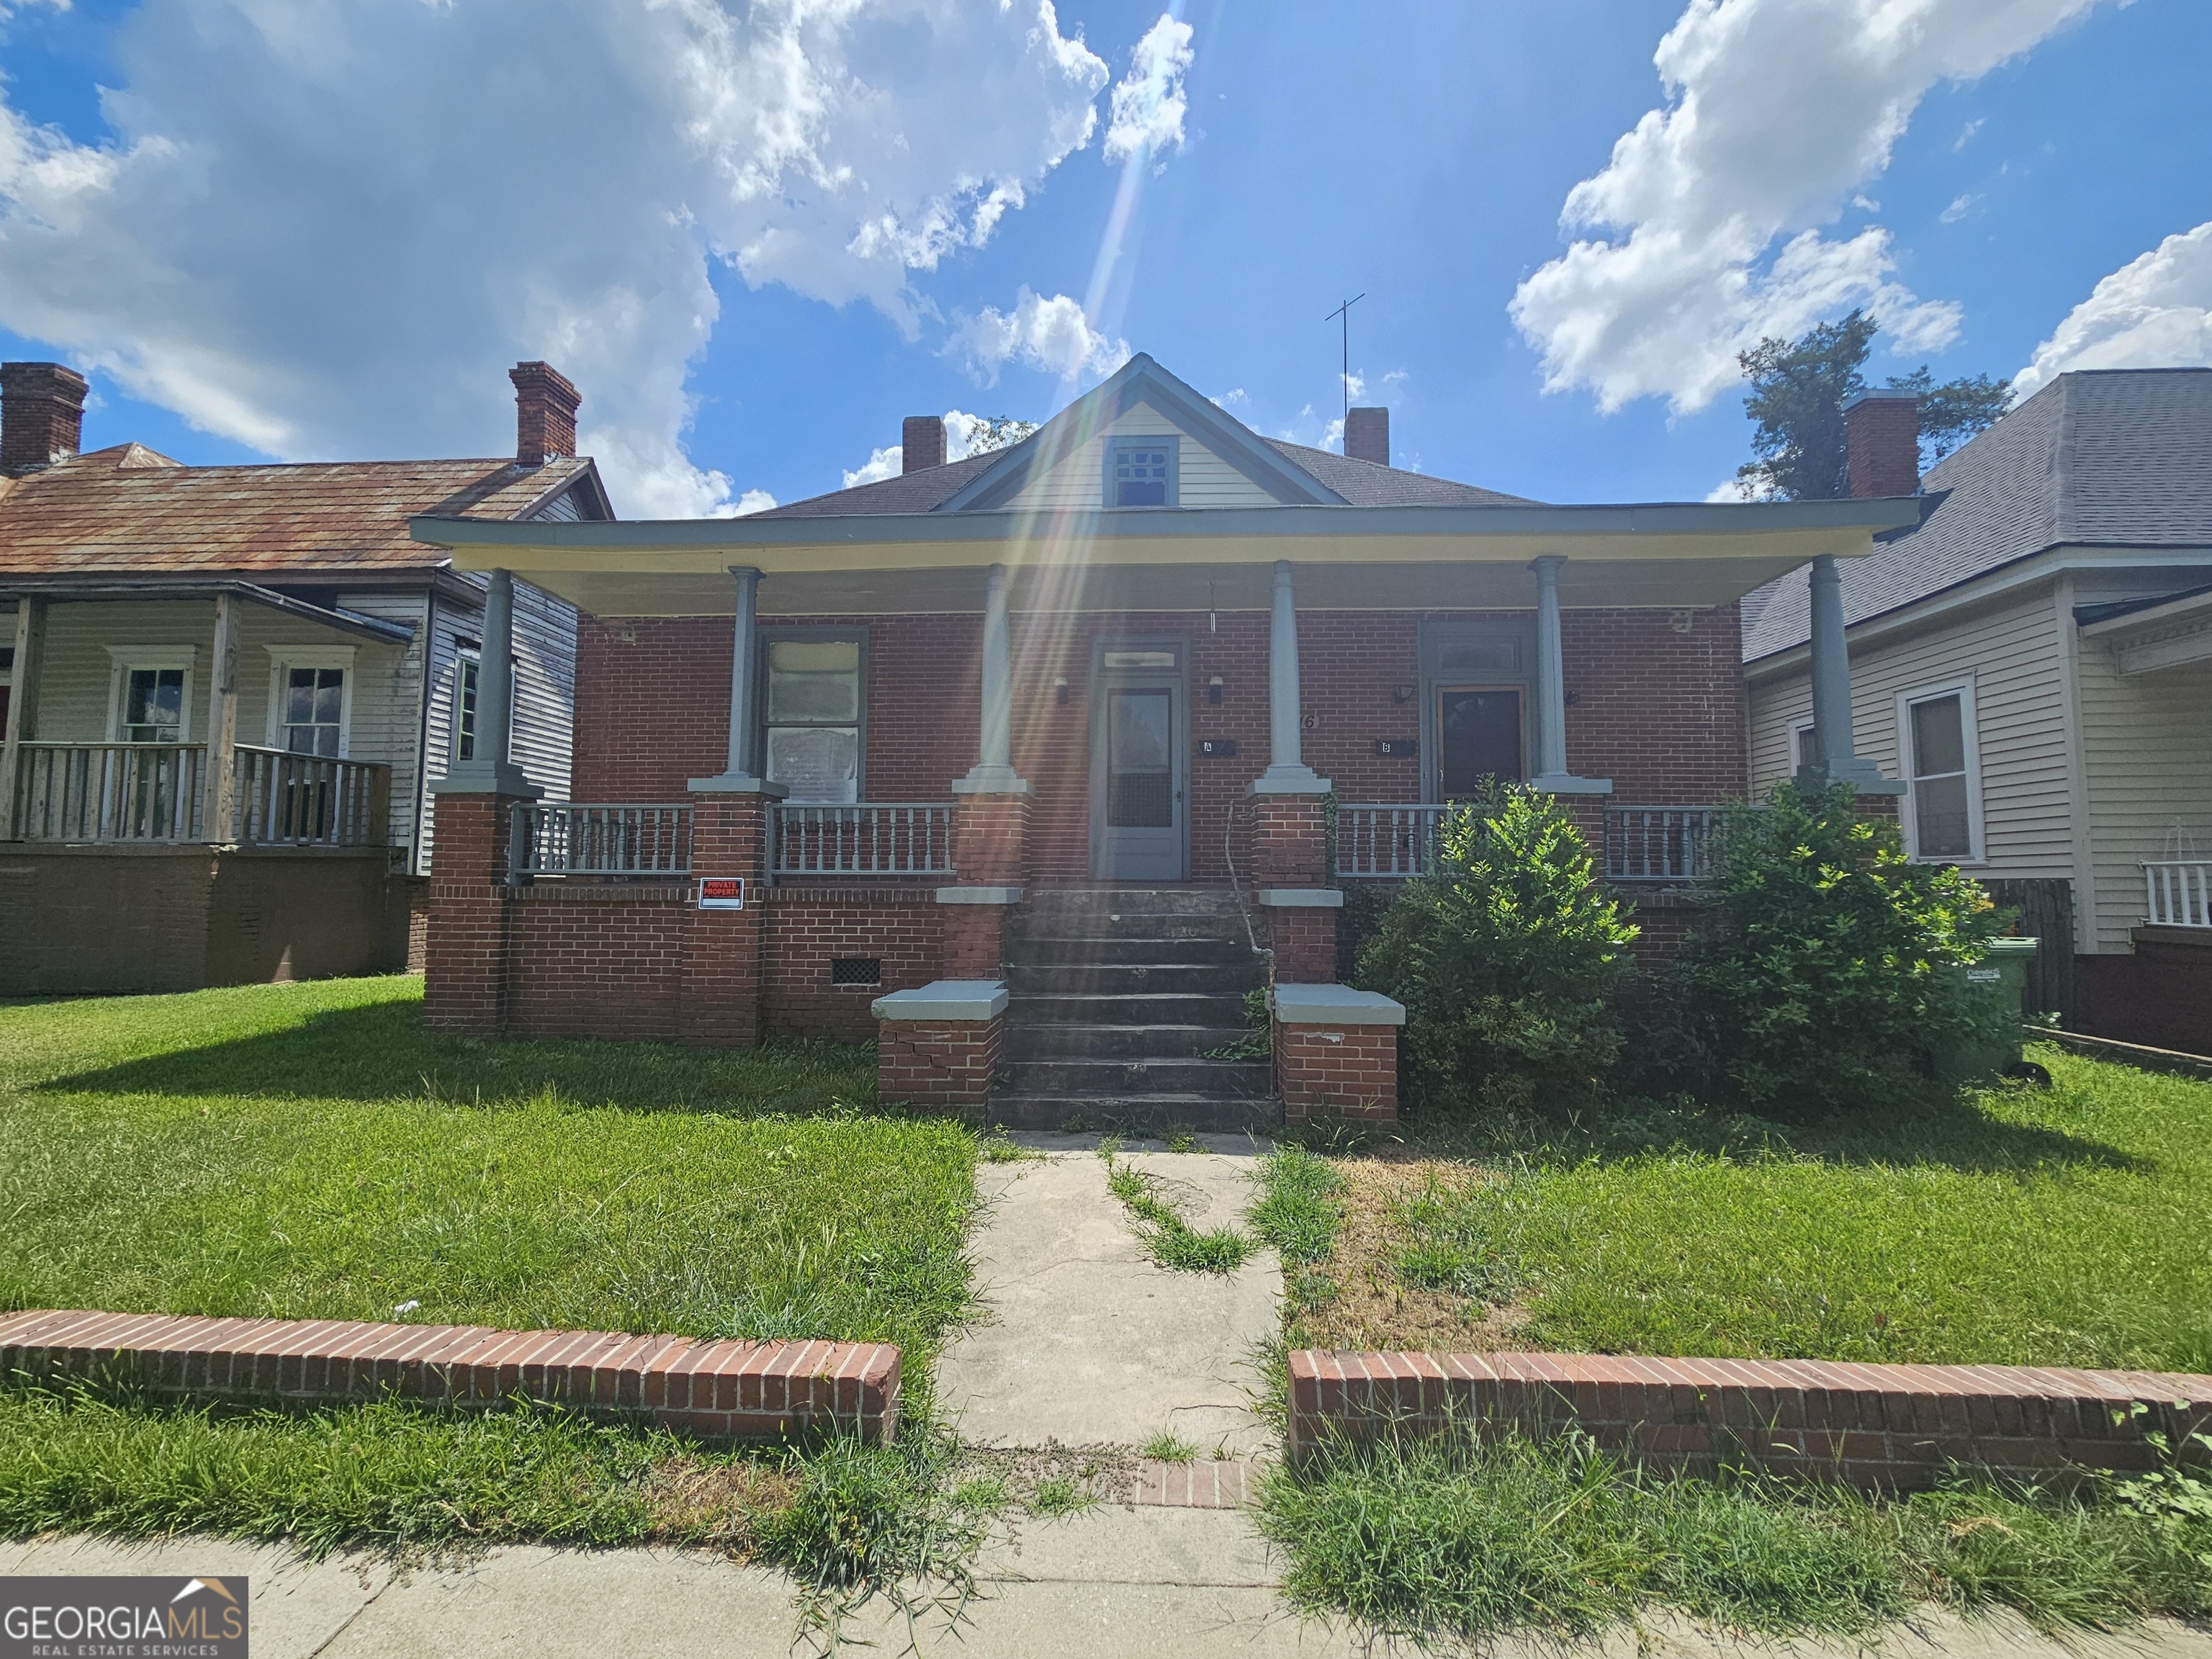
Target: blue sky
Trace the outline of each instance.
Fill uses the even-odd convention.
[[[704,0],[648,9],[618,0],[152,0],[136,5],[0,3],[0,349],[77,362],[96,382],[87,447],[133,437],[185,460],[499,452],[512,434],[505,364],[545,355],[582,385],[586,434],[626,514],[725,510],[834,489],[917,411],[1045,416],[1132,349],[1146,351],[1264,433],[1325,442],[1340,400],[1333,307],[1355,292],[1352,359],[1367,401],[1389,404],[1400,464],[1547,500],[1697,499],[1732,474],[1748,434],[1726,370],[1735,344],[1868,302],[1921,349],[1875,362],[1877,375],[1929,362],[1938,374],[2211,361],[2212,213],[2212,117],[2201,96],[2212,8],[2182,0],[1526,0],[1392,6],[1067,0],[1041,20],[1033,0],[866,0],[828,25],[763,3],[736,19]]]

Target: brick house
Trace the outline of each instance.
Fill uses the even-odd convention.
[[[604,520],[611,516],[593,464],[574,453],[576,390],[542,362],[517,368],[518,452],[504,459],[186,467],[135,443],[77,453],[86,380],[58,363],[9,363],[0,374],[0,994],[164,991],[248,981],[396,970],[417,951],[435,805],[425,786],[474,745],[478,704],[510,708],[510,750],[535,787],[567,794],[577,617],[568,602],[523,583],[502,595],[513,695],[484,700],[487,579],[407,534],[410,516],[427,511],[474,519]]]
[[[1353,410],[1345,456],[1262,439],[1142,355],[1018,446],[946,465],[940,422],[906,422],[902,476],[732,521],[556,525],[419,520],[413,532],[468,570],[511,570],[581,611],[573,805],[547,806],[495,765],[443,781],[425,1018],[445,1029],[746,1044],[781,1036],[881,1037],[883,1095],[1046,1127],[1079,1116],[1226,1125],[1321,1111],[1387,1114],[1394,1104],[1396,1005],[1339,984],[1335,933],[1346,889],[1418,871],[1445,803],[1497,775],[1565,795],[1659,947],[1680,934],[1680,888],[1695,878],[1710,810],[1746,795],[1748,753],[1738,599],[1788,569],[1868,554],[1875,535],[1917,519],[1912,501],[1555,507],[1390,467],[1387,410]],[[1271,986],[1275,1062],[1212,1057],[1242,1034],[1245,992]],[[1836,732],[1834,772],[1881,786]]]

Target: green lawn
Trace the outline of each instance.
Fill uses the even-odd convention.
[[[1892,1101],[1857,1119],[1814,1130],[1669,1113],[1488,1148],[1480,1172],[1449,1164],[1398,1208],[1395,1271],[1407,1282],[1523,1307],[1527,1336],[1559,1350],[1898,1361],[2047,1364],[2212,1371],[2212,1083],[2140,1073],[2039,1046],[2033,1052],[2057,1077],[2053,1090],[2006,1089]]]
[[[820,1044],[718,1054],[646,1045],[474,1042],[422,1032],[417,981],[398,978],[20,1005],[0,1013],[0,1301],[11,1305],[313,1317],[392,1318],[401,1304],[424,1322],[898,1340],[921,1370],[969,1301],[961,1251],[972,1200],[975,1138],[957,1126],[870,1116],[873,1068],[866,1051]]]

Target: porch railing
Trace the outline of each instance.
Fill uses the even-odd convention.
[[[25,841],[68,842],[192,842],[202,839],[204,745],[189,744],[122,743],[87,744],[33,742],[21,744],[11,837]]]
[[[951,874],[951,803],[866,803],[837,805],[781,803],[771,809],[772,875],[778,878],[805,876],[939,876]]]
[[[2212,860],[2144,861],[2148,924],[2156,926],[2212,928]]]
[[[1425,873],[1432,862],[1436,832],[1448,808],[1443,805],[1340,804],[1335,815],[1335,872],[1340,879],[1402,879]]]
[[[258,847],[353,848],[383,845],[389,836],[389,767],[380,764],[240,744],[235,748],[232,842]]]
[[[514,878],[575,876],[610,878],[682,878],[690,874],[692,851],[693,807],[677,804],[560,804],[519,805],[514,812],[509,870]]]
[[[1713,834],[1723,813],[1719,808],[1691,806],[1608,806],[1605,820],[1605,865],[1607,879],[1618,882],[1697,883],[1711,878]]]

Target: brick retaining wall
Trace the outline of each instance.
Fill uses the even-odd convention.
[[[2212,1376],[2047,1368],[1869,1364],[1539,1353],[1297,1352],[1290,1355],[1289,1449],[1297,1457],[1333,1435],[1366,1439],[1387,1431],[1436,1432],[1452,1424],[1546,1435],[1579,1429],[1608,1447],[1666,1467],[1711,1475],[1724,1463],[1880,1489],[1924,1489],[1955,1464],[2039,1477],[2154,1468],[2158,1456],[2147,1435],[2163,1431],[2172,1446],[2212,1425]]]
[[[885,1442],[896,1433],[901,1395],[901,1354],[896,1345],[817,1341],[761,1343],[603,1332],[505,1331],[471,1327],[37,1310],[0,1316],[0,1376],[26,1374],[40,1381],[125,1380],[159,1395],[313,1404],[367,1401],[392,1394],[434,1403],[491,1405],[514,1396],[642,1417],[657,1425],[707,1440],[775,1439],[811,1430],[841,1429]]]

